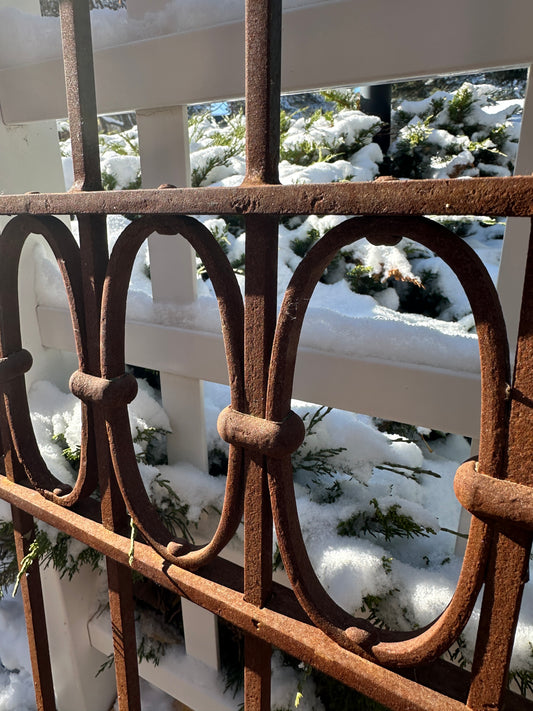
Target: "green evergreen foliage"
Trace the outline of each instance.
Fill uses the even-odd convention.
[[[65,436],[62,432],[58,434],[52,435],[52,441],[56,442],[62,449],[62,454],[72,468],[75,473],[79,471],[81,451],[79,445],[72,448],[68,446]]]
[[[0,521],[0,597],[2,597],[10,586],[16,581],[18,573],[18,564],[17,564],[12,521]]]
[[[208,457],[208,470],[210,475],[215,477],[227,475],[228,465],[228,456],[226,451],[218,447],[209,448]]]
[[[162,657],[165,656],[168,644],[164,641],[150,636],[143,636],[140,641],[137,648],[137,654],[139,663],[143,661],[151,662],[154,666],[158,666]]]
[[[292,456],[292,464],[295,477],[303,477],[305,484],[310,491],[311,498],[320,503],[334,503],[342,494],[342,487],[335,474],[342,468],[337,461],[338,455],[347,450],[343,447],[312,447],[312,438],[316,434],[317,428],[327,415],[331,412],[332,408],[328,407],[320,407],[312,414],[308,412],[304,414],[302,418],[306,426],[305,440]]]
[[[102,185],[103,189],[111,191],[117,189],[118,182],[115,176],[111,173],[107,171],[102,171],[101,177],[102,181]]]
[[[421,100],[413,104],[403,102],[393,114],[393,134],[395,138],[390,153],[392,174],[400,177],[421,178],[508,174],[512,171],[517,138],[509,129],[511,125],[500,117],[496,122],[487,111],[497,93],[495,87],[479,86],[466,82],[452,92],[436,94],[428,101]],[[510,105],[507,117],[517,111],[517,105]],[[486,165],[495,166],[489,170]]]
[[[130,515],[130,548],[128,558],[129,567],[133,567],[134,558],[135,552],[135,542],[137,534],[137,528],[135,523],[132,517]]]
[[[447,651],[446,655],[450,661],[454,663],[462,669],[465,669],[468,665],[468,661],[465,656],[466,642],[463,635],[459,635],[459,636],[455,644]]]
[[[410,123],[406,125],[396,142],[395,151],[391,165],[392,173],[394,176],[415,179],[423,178],[428,169],[431,157],[431,149],[427,142],[427,140],[433,129],[430,126],[430,117],[415,123]]]
[[[312,246],[319,240],[321,235],[316,228],[310,228],[307,232],[305,238],[297,237],[290,241],[291,248],[296,255],[303,258]]]
[[[376,498],[369,501],[372,509],[355,513],[349,518],[338,523],[337,531],[340,536],[354,536],[358,537],[369,535],[373,537],[381,537],[387,542],[395,538],[404,538],[408,539],[420,536],[427,537],[436,533],[433,528],[419,524],[410,516],[401,512],[401,508],[398,504],[394,504],[384,511],[380,506]]]
[[[155,502],[160,518],[167,527],[177,535],[179,535],[194,544],[194,540],[190,530],[190,523],[187,517],[189,506],[183,503],[168,480],[163,477],[159,472],[150,483],[150,492]]]
[[[365,127],[361,126],[356,131],[351,133],[345,129],[339,132],[330,130],[338,123],[353,115],[354,110],[349,108],[339,109],[337,104],[337,111],[326,110],[322,107],[318,108],[308,116],[288,116],[284,111],[281,116],[281,125],[282,129],[280,151],[280,160],[288,162],[295,165],[306,166],[322,162],[331,162],[342,159],[348,160],[363,147],[369,144],[382,127],[382,123],[378,117],[374,117],[374,121]]]
[[[244,633],[238,628],[232,625],[221,618],[217,618],[219,644],[221,667],[224,678],[225,687],[224,691],[231,693],[234,699],[244,685]]]
[[[337,110],[347,109],[348,110],[360,110],[360,94],[350,89],[328,89],[320,92],[320,95],[328,102],[334,104]]]
[[[389,420],[385,420],[380,418],[374,418],[374,424],[379,431],[397,435],[404,441],[408,441],[415,442],[418,438],[418,431],[415,426],[407,423],[401,423]]]
[[[448,114],[451,125],[459,128],[462,125],[468,125],[467,120],[471,113],[474,106],[474,97],[472,89],[468,86],[464,85],[456,91],[453,97],[449,102],[447,106]]]
[[[171,645],[183,642],[183,623],[179,598],[147,579],[141,577],[140,588],[138,583],[134,583],[134,594],[136,606],[135,621],[136,619],[137,654],[138,662],[147,661],[157,667]],[[96,673],[96,677],[114,664],[114,656],[112,652],[106,658]],[[110,606],[106,604],[100,608],[100,614]]]
[[[297,144],[292,146],[283,146],[280,151],[280,156],[281,160],[285,160],[290,163],[307,166],[317,162],[326,162],[331,160],[339,155],[332,152],[333,148],[330,146],[325,146],[316,141],[310,140],[304,140]]]
[[[231,158],[244,154],[245,142],[245,125],[243,112],[241,111],[229,118],[226,125],[221,128],[215,127],[208,119],[206,114],[193,115],[189,121],[189,129],[191,142],[200,144],[205,153],[205,158],[191,169],[191,187],[199,187],[207,184],[209,174],[216,168],[227,167]]]
[[[211,226],[211,232],[214,237],[225,254],[227,254],[229,250],[230,244],[228,224],[222,220],[218,220],[215,224]],[[197,254],[197,274],[206,280],[209,276],[203,264]]]
[[[22,576],[26,573],[33,562],[38,560],[40,565],[45,567],[51,564],[60,574],[61,578],[67,576],[70,581],[83,565],[89,565],[93,571],[98,568],[102,557],[100,553],[91,548],[85,548],[73,554],[70,549],[70,537],[64,533],[58,533],[55,541],[52,541],[44,530],[36,530],[34,539],[31,544],[28,553],[21,562],[20,571],[17,562],[14,538],[9,538],[9,533],[13,531],[13,523],[2,521],[0,525],[0,535],[2,535],[2,548],[0,558],[2,564],[0,582],[2,595],[10,585],[14,585],[13,597],[16,593]]]
[[[353,292],[360,294],[365,294],[372,295],[389,287],[387,281],[383,282],[378,276],[373,273],[373,267],[357,263],[345,273],[344,277]]]
[[[141,446],[141,451],[137,453],[136,457],[138,462],[155,466],[167,463],[165,439],[170,432],[160,427],[147,426],[142,429],[136,427],[136,434],[132,442]]]
[[[517,690],[521,695],[530,697],[533,692],[533,671],[530,667],[529,669],[513,670],[509,673],[508,687],[513,691]],[[530,658],[533,665],[533,644],[529,641],[530,653]]]
[[[419,467],[414,467],[406,465],[399,465],[392,463],[385,462],[385,464],[377,465],[373,468],[380,470],[389,471],[399,474],[399,475],[412,480],[419,484],[421,483],[423,478],[422,475],[430,476],[436,478],[441,478],[441,475],[431,470]]]

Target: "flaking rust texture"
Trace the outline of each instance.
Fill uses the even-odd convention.
[[[462,214],[529,217],[533,216],[533,176],[515,176],[487,178],[390,181],[363,183],[288,185],[251,184],[232,188],[175,188],[123,191],[84,191],[46,194],[0,195],[0,214],[8,215],[19,214],[172,214],[303,215],[307,214],[376,215],[458,215]]]

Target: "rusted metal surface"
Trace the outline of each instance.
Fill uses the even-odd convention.
[[[533,534],[527,527],[517,527],[502,519],[494,527],[492,550],[486,576],[480,620],[472,669],[472,683],[467,703],[474,709],[488,707],[488,700],[495,709],[500,705],[507,676],[524,585],[529,578],[529,563]],[[533,415],[533,291],[531,287],[533,276],[533,244],[530,238],[522,300],[514,376],[509,398],[510,408],[506,467],[501,469],[499,478],[531,487],[533,480],[531,469]],[[480,460],[479,465],[483,472],[483,465]]]
[[[303,215],[307,214],[376,215],[459,215],[463,214],[529,217],[533,215],[533,176],[517,176],[498,178],[470,178],[466,180],[441,179],[437,180],[376,181],[369,183],[312,184],[284,186],[276,185],[253,185],[246,187],[169,188],[164,190],[154,189],[123,191],[68,193],[31,193],[20,195],[0,195],[0,214],[172,214]]]
[[[243,185],[279,184],[278,166],[279,162],[281,54],[281,28],[282,0],[264,0],[264,2],[246,2],[246,171]],[[245,253],[244,354],[244,384],[246,413],[259,421],[266,416],[266,392],[271,351],[275,328],[277,307],[278,216],[249,214],[245,219],[245,228],[250,248]],[[268,494],[266,451],[260,449],[253,452],[245,449],[244,536],[244,600],[258,607],[266,606],[272,591],[273,526],[271,505]],[[257,637],[246,635],[244,650],[244,687],[246,708],[250,711],[270,711],[270,691],[271,646]]]
[[[84,425],[87,430],[85,460],[87,469],[96,469],[101,500],[101,521],[106,531],[128,531],[129,516],[115,476],[106,433],[105,414],[110,402],[129,402],[137,391],[127,376],[112,383],[112,388],[101,376],[99,333],[99,324],[102,302],[102,294],[108,263],[106,219],[103,215],[78,215],[80,245],[79,253],[83,299],[85,359],[79,359],[79,369],[73,378],[74,392],[88,396],[86,400],[82,398]],[[69,123],[71,134],[74,177],[73,191],[102,191],[89,7],[87,0],[70,0],[60,2],[60,15]],[[108,596],[113,639],[118,711],[140,711],[140,689],[137,664],[134,606],[131,569],[112,558],[107,558]]]
[[[75,179],[73,191],[67,194],[0,196],[0,214],[15,214],[0,236],[0,385],[3,397],[0,419],[5,476],[0,476],[0,496],[13,505],[20,562],[36,517],[104,553],[107,567],[120,711],[140,709],[130,567],[242,628],[245,634],[245,711],[266,711],[270,706],[270,657],[273,644],[395,710],[444,711],[502,709],[511,648],[527,569],[533,528],[532,460],[533,346],[533,253],[529,257],[514,378],[510,374],[505,325],[496,291],[482,263],[464,241],[421,214],[533,215],[533,177],[489,178],[458,181],[378,181],[370,184],[278,185],[281,1],[247,0],[247,172],[239,188],[166,189],[103,193],[101,189],[88,6],[86,0],[61,0],[61,15]],[[407,632],[384,631],[340,608],[325,591],[311,566],[298,520],[290,457],[303,440],[303,424],[290,408],[297,348],[308,302],[324,270],[342,247],[364,237],[374,244],[394,245],[404,235],[435,251],[457,275],[471,303],[479,339],[482,382],[480,449],[478,461],[462,465],[454,483],[460,500],[474,515],[456,592],[442,615],[424,629]],[[201,258],[212,281],[219,304],[232,401],[219,418],[219,432],[230,445],[228,477],[219,524],[211,540],[201,548],[175,536],[164,526],[141,481],[126,410],[137,389],[125,366],[125,328],[127,291],[134,260],[144,240],[154,232],[187,240]],[[42,234],[58,261],[68,296],[79,366],[70,379],[71,390],[82,402],[81,468],[73,488],[50,474],[39,452],[30,420],[23,375],[31,366],[31,355],[22,349],[18,308],[18,261],[28,234]],[[292,278],[277,317],[277,239],[280,214],[358,214],[327,232],[303,258]],[[39,708],[49,711],[55,707],[37,567],[25,578],[23,587]],[[484,585],[481,620],[468,698],[463,675],[460,692],[442,685],[443,663],[434,661],[459,638]],[[243,214],[247,223],[245,301],[228,260],[211,233],[190,214]],[[122,232],[108,257],[105,218],[106,213],[145,213]],[[244,569],[219,558],[244,516]],[[273,584],[271,565],[273,524],[292,591]],[[77,214],[80,227],[79,248],[67,227],[51,214]],[[130,561],[129,517],[142,535]],[[417,667],[436,671],[424,673],[425,685],[414,681]],[[101,502],[89,498],[98,485]],[[533,705],[520,700],[520,709]]]
[[[27,630],[37,710],[42,711],[55,711],[56,707],[54,695],[42,590],[38,562],[34,561],[26,573],[20,580]],[[11,509],[17,558],[19,568],[35,539],[35,525],[33,517],[24,511],[12,505]],[[5,448],[6,454],[3,461],[5,475],[11,482],[20,481],[23,477],[22,468],[12,448]],[[0,427],[3,443],[10,442],[5,415],[0,419]]]
[[[463,507],[478,518],[482,518],[518,526],[527,530],[533,530],[533,489],[529,486],[513,482],[508,479],[502,480],[489,477],[479,470],[476,462],[467,460],[457,471],[454,481],[454,490]]]

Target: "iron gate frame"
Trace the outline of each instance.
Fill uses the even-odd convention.
[[[511,377],[504,319],[493,283],[478,258],[459,238],[421,214],[533,216],[533,177],[425,180],[282,186],[278,178],[281,47],[281,0],[246,0],[246,175],[241,187],[180,189],[165,184],[156,190],[103,192],[100,173],[92,49],[88,0],[59,0],[75,186],[66,194],[0,195],[0,214],[13,215],[0,236],[0,427],[4,467],[0,482],[0,497],[11,503],[19,564],[30,548],[36,517],[106,555],[119,711],[140,710],[132,586],[133,569],[236,625],[245,632],[245,711],[270,709],[270,660],[272,644],[395,710],[487,711],[502,708],[511,651],[531,549],[533,519],[531,411],[533,396],[533,243],[530,239],[514,373]],[[295,508],[290,457],[304,438],[303,422],[289,409],[299,335],[309,297],[324,269],[342,246],[363,237],[376,244],[396,244],[403,234],[427,245],[448,262],[460,279],[473,308],[479,338],[482,379],[480,458],[461,465],[454,480],[457,497],[473,517],[462,573],[450,605],[432,625],[408,634],[383,631],[339,608],[321,586],[308,559]],[[152,508],[138,474],[127,418],[127,405],[136,393],[136,381],[124,371],[125,304],[131,266],[140,245],[152,232],[184,236],[201,256],[218,294],[233,402],[219,416],[219,432],[231,446],[228,482],[220,523],[211,541],[200,549],[170,535]],[[38,450],[29,417],[23,374],[31,368],[31,355],[22,348],[17,298],[18,262],[23,244],[30,233],[41,234],[51,246],[61,268],[69,300],[79,364],[70,381],[71,390],[83,403],[83,436],[80,472],[74,487],[68,487],[49,473]],[[353,216],[323,236],[301,262],[288,288],[278,319],[276,312],[277,232],[280,215],[336,214]],[[35,562],[21,580],[38,709],[51,711],[55,705],[39,569]],[[244,304],[228,260],[209,231],[191,214],[243,215],[247,232]],[[472,673],[468,676],[438,659],[463,630],[483,583],[485,587]],[[127,227],[108,256],[105,216],[116,212],[143,215]],[[244,568],[218,557],[244,515]],[[272,535],[273,523],[292,591],[272,582]],[[52,215],[75,214],[79,220],[80,248],[66,226]],[[129,515],[142,534],[130,559]],[[533,704],[513,695],[513,708],[533,708]],[[99,484],[101,503],[89,497]]]

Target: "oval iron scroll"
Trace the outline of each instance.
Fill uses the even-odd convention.
[[[479,340],[482,384],[482,403],[479,466],[486,475],[497,478],[503,477],[506,450],[509,370],[507,339],[501,307],[492,281],[480,259],[462,240],[442,226],[425,218],[354,217],[338,225],[321,238],[302,260],[289,284],[278,321],[270,370],[267,403],[267,420],[281,421],[289,413],[297,348],[307,306],[318,280],[339,249],[365,236],[374,244],[396,244],[402,236],[409,237],[437,253],[452,269],[458,277],[472,306]],[[269,458],[269,487],[280,553],[289,579],[302,606],[314,623],[342,646],[356,653],[390,666],[411,666],[435,659],[455,641],[468,621],[481,586],[491,540],[491,528],[479,519],[473,518],[461,574],[452,600],[439,618],[427,627],[409,634],[370,629],[368,621],[352,617],[335,603],[321,585],[309,561],[298,520],[293,484],[290,456],[280,459]]]
[[[63,222],[52,216],[37,217],[25,215],[15,217],[7,223],[0,237],[0,353],[8,377],[3,377],[0,369],[0,386],[4,394],[5,409],[14,449],[27,477],[35,488],[46,498],[62,506],[70,507],[79,500],[88,496],[95,490],[97,483],[94,449],[90,424],[90,408],[82,402],[82,436],[79,472],[73,487],[57,479],[49,470],[40,453],[31,421],[25,385],[24,367],[15,372],[7,366],[22,352],[22,345],[18,297],[18,270],[21,253],[29,234],[41,235],[52,249],[61,273],[68,299],[79,366],[82,371],[86,367],[87,359],[80,258],[78,246],[72,234]]]

